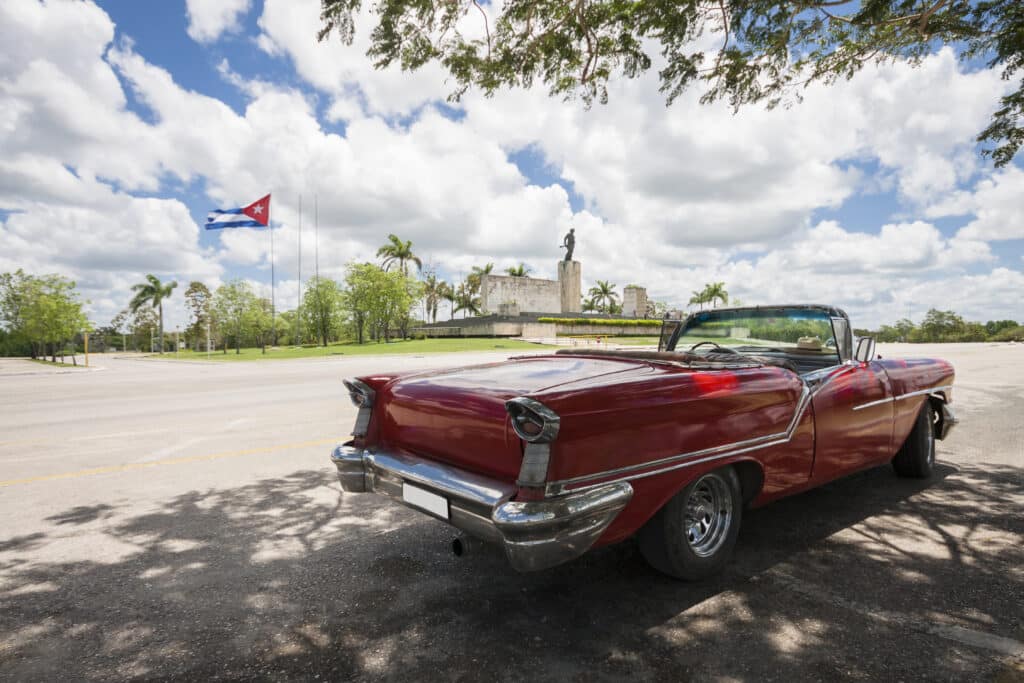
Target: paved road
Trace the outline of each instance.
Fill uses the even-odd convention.
[[[1021,680],[1024,671],[1024,346],[962,345],[937,348],[958,367],[956,403],[964,423],[940,446],[938,475],[928,483],[899,480],[883,467],[747,514],[734,563],[722,577],[702,584],[679,584],[649,570],[630,543],[590,553],[579,561],[539,574],[517,575],[495,551],[454,559],[446,549],[452,533],[443,525],[373,497],[341,495],[327,458],[331,443],[347,432],[355,415],[341,388],[340,378],[365,371],[439,366],[499,357],[492,354],[340,359],[217,365],[94,358],[104,371],[0,376],[0,680],[211,678],[517,680],[856,679]],[[933,349],[892,345],[880,350],[889,355],[933,353]]]

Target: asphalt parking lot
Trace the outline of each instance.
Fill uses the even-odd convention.
[[[378,370],[445,366],[501,357],[477,354],[220,364],[94,358],[94,369],[55,374],[23,361],[0,361],[0,677],[20,681],[157,679],[650,680],[1024,680],[1024,345],[881,346],[882,355],[940,355],[958,368],[955,403],[962,424],[939,446],[937,475],[925,482],[897,479],[887,467],[869,471],[747,514],[729,571],[699,585],[674,582],[648,568],[631,542],[593,552],[574,562],[542,573],[516,575],[497,551],[452,557],[449,527],[371,496],[342,495],[328,458],[331,445],[349,431],[354,416],[340,378]]]

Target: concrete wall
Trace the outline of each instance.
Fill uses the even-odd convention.
[[[645,316],[648,302],[647,293],[645,288],[632,285],[624,287],[623,294],[623,307],[622,316],[639,318]]]
[[[547,313],[561,313],[561,299],[559,283],[555,281],[525,277],[514,277],[489,274],[481,277],[481,305],[484,312],[496,312],[501,304],[515,303],[520,311]]]

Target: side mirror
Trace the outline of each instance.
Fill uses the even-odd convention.
[[[858,362],[868,362],[875,358],[876,344],[876,340],[872,337],[861,337],[858,341],[854,358]]]

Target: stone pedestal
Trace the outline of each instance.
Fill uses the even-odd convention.
[[[642,287],[634,285],[627,285],[623,291],[623,306],[622,315],[628,317],[640,318],[645,317],[648,303],[646,289]]]
[[[580,313],[582,309],[581,262],[561,260],[558,264],[558,278],[562,313]]]

